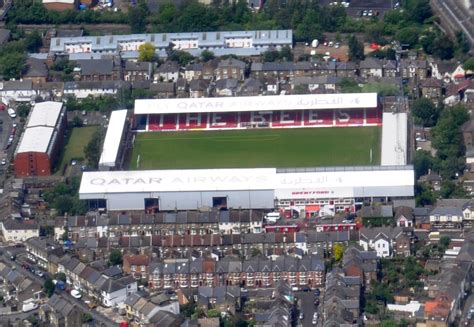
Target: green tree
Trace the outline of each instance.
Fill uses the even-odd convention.
[[[443,60],[448,60],[454,57],[455,46],[452,40],[447,36],[443,34],[442,33],[435,41],[433,52],[433,54]]]
[[[0,53],[0,74],[3,75],[4,79],[20,78],[23,73],[25,72],[26,68],[26,54],[17,52],[4,53]]]
[[[463,66],[463,67],[465,70],[469,70],[474,71],[474,57],[472,57],[464,61]]]
[[[220,311],[217,309],[210,309],[209,311],[208,309],[207,316],[209,318],[220,317]]]
[[[456,38],[455,51],[457,56],[460,57],[468,53],[470,49],[470,45],[465,35],[462,31],[458,31],[457,33],[456,31]]]
[[[460,128],[469,119],[469,115],[466,108],[461,105],[458,105],[453,107],[444,109],[441,114],[436,125],[432,130],[432,144],[437,150],[436,155],[438,160],[435,163],[435,168],[445,180],[449,180],[454,177],[455,177],[456,173],[462,173],[464,166],[464,150]]]
[[[356,81],[350,78],[347,78],[343,77],[340,83],[341,92],[344,93],[357,93],[361,92],[361,88]]]
[[[147,13],[143,6],[137,6],[130,8],[128,14],[128,18],[132,33],[144,33],[146,30],[146,17]]]
[[[98,166],[99,161],[101,153],[102,138],[100,130],[97,130],[93,135],[89,143],[85,146],[84,151],[84,153],[88,162],[88,164],[92,167],[97,168]]]
[[[44,200],[57,210],[58,215],[64,215],[66,212],[72,215],[84,215],[87,209],[84,201],[79,199],[78,192],[80,184],[80,179],[76,177],[65,183],[58,183],[55,187],[44,192]],[[65,236],[67,237],[67,233]]]
[[[450,237],[448,236],[442,236],[439,240],[438,244],[440,245],[438,246],[444,249],[446,249],[448,248],[451,241]]]
[[[66,274],[62,272],[60,272],[55,275],[56,280],[62,281],[62,282],[66,283],[67,277],[66,279]]]
[[[83,125],[83,120],[78,116],[74,116],[74,118],[72,120],[72,126],[75,127],[82,127]]]
[[[55,286],[51,278],[47,278],[44,283],[43,287],[45,292],[48,297],[50,297],[54,294]]]
[[[191,54],[185,51],[179,50],[174,50],[169,57],[169,60],[173,61],[177,61],[181,66],[185,66],[189,63],[195,59]]]
[[[93,321],[93,317],[91,313],[90,313],[87,312],[82,314],[82,322],[84,323],[88,323]]]
[[[396,33],[395,38],[397,40],[401,43],[403,44],[407,44],[411,47],[414,47],[418,42],[419,34],[419,30],[418,28],[413,26],[409,26],[401,29]]]
[[[417,206],[421,206],[432,205],[436,200],[436,198],[434,194],[432,189],[427,185],[422,183],[417,183],[415,186],[415,198]]]
[[[115,249],[113,250],[112,250],[109,256],[109,263],[112,265],[121,265],[123,261],[121,250]]]
[[[421,125],[425,127],[431,127],[435,125],[437,121],[439,113],[438,108],[434,105],[432,101],[426,98],[420,98],[413,101],[412,112],[416,124]]]
[[[29,34],[28,34],[25,40],[26,44],[26,47],[29,52],[37,52],[42,45],[43,45],[42,38],[41,34],[36,30],[32,30],[34,31]]]
[[[429,152],[420,150],[415,152],[413,162],[415,173],[416,178],[419,178],[421,176],[426,175],[433,166],[433,161],[434,159]]]
[[[215,56],[213,52],[209,50],[203,50],[201,53],[201,57],[204,62],[207,62],[215,58]]]
[[[191,319],[196,319],[203,318],[205,317],[205,313],[203,309],[200,307],[196,307],[196,308],[191,316]]]
[[[155,49],[155,48],[152,43],[147,42],[145,43],[140,45],[138,51],[139,51],[139,55],[138,60],[144,62],[154,61],[156,56]]]
[[[339,262],[343,257],[344,251],[344,247],[342,244],[338,243],[336,244],[334,244],[333,249],[334,257],[335,261]]]
[[[363,44],[359,41],[357,39],[354,35],[351,35],[348,40],[349,52],[349,60],[354,61],[364,60],[364,49]]]
[[[30,111],[31,107],[29,104],[25,104],[23,103],[19,105],[18,106],[16,110],[17,113],[20,118],[26,118],[28,115]]]
[[[278,51],[274,50],[268,50],[264,52],[263,51],[262,58],[264,62],[275,62],[279,57]]]
[[[197,305],[193,302],[190,302],[186,304],[180,306],[180,310],[181,314],[185,317],[190,318],[193,313],[194,313],[196,306]]]
[[[399,326],[396,321],[392,318],[386,318],[382,320],[380,326],[383,327],[397,327]]]
[[[427,19],[431,17],[432,15],[431,6],[430,8],[429,0],[409,0],[411,1],[407,1],[407,8],[406,10],[408,18],[414,22],[421,23],[422,23]]]

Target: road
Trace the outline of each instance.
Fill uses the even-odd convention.
[[[66,301],[79,307],[84,312],[89,312],[92,316],[97,326],[117,326],[117,324],[108,318],[94,310],[90,310],[88,306],[80,300],[76,299],[66,292],[57,290],[56,293],[58,296]],[[6,264],[20,271],[31,279],[43,285],[44,279],[41,278],[27,270],[21,267],[21,265],[16,262],[11,260],[5,252],[2,257],[1,257]],[[10,318],[14,316],[10,316],[5,318]],[[29,312],[27,317],[31,315]]]
[[[295,295],[298,299],[298,310],[303,312],[304,316],[303,320],[301,321],[298,320],[298,326],[307,327],[313,327],[312,320],[314,312],[318,310],[321,319],[322,302],[317,308],[314,304],[314,300],[318,299],[322,300],[322,293],[319,297],[315,297],[313,290],[309,292],[295,292]],[[320,318],[316,326],[322,326]]]
[[[466,299],[464,303],[464,306],[462,311],[461,320],[461,325],[464,326],[472,326],[474,327],[474,322],[472,319],[469,323],[469,320],[466,318],[470,315],[469,314],[470,309],[474,302],[474,294],[470,294]]]

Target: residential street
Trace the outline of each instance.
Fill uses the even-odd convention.
[[[57,295],[69,303],[74,304],[81,308],[85,312],[89,312],[92,316],[97,326],[116,326],[116,323],[110,320],[106,317],[95,310],[90,310],[87,305],[80,300],[75,299],[66,292],[57,290]],[[21,265],[14,261],[10,260],[6,254],[4,253],[2,257],[3,261],[9,265],[13,267],[31,279],[43,285],[45,280],[39,277],[27,270],[21,267]],[[30,316],[33,312],[28,312],[28,313],[5,317],[0,318],[0,321],[9,320],[13,317],[23,319]]]

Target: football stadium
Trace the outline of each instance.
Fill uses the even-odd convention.
[[[122,142],[120,137],[111,137],[112,142],[126,144],[128,155],[125,170],[115,167],[117,150],[108,160],[109,164],[99,172],[84,172],[80,189],[80,198],[88,201],[90,206],[107,210],[136,210],[150,212],[176,210],[199,210],[212,207],[254,209],[294,208],[298,210],[353,211],[364,202],[411,198],[413,194],[414,178],[413,167],[407,165],[407,117],[405,113],[384,113],[375,93],[295,95],[252,97],[165,99],[136,100],[133,116],[129,117],[130,124],[124,124],[124,118],[115,126],[110,123],[107,134],[126,135],[122,130],[130,125],[133,132],[129,140]]]

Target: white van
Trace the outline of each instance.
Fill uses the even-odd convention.
[[[264,218],[269,223],[273,224],[277,222],[281,217],[280,213],[278,212],[269,212],[271,213],[267,213]]]
[[[8,115],[12,118],[16,118],[16,113],[14,109],[10,108],[8,108],[7,113],[8,111]]]
[[[32,301],[28,301],[23,303],[22,310],[24,312],[28,312],[34,310],[38,308],[38,304]]]

